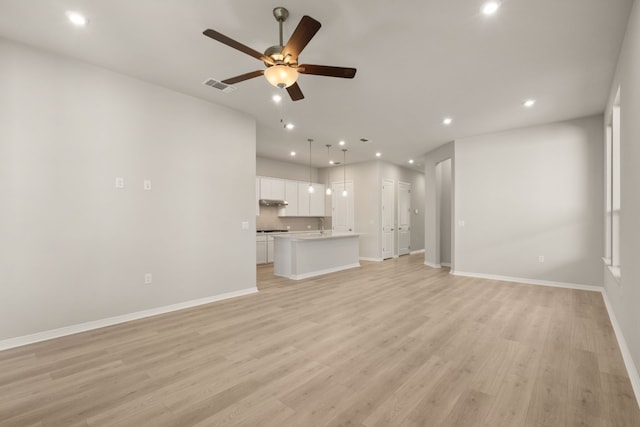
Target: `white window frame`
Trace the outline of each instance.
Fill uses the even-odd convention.
[[[619,280],[621,275],[620,256],[620,235],[621,199],[621,131],[620,89],[619,87],[610,113],[609,123],[606,128],[605,179],[605,251],[604,260],[614,277]]]

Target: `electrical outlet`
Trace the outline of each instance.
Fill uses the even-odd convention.
[[[541,256],[538,256],[538,259],[539,263],[544,263],[545,261],[545,257],[543,255],[539,255]]]
[[[124,178],[120,177],[116,177],[115,180],[115,187],[118,189],[124,189],[125,187]]]
[[[143,189],[146,191],[150,191],[152,187],[150,178],[148,179],[143,181]]]
[[[147,284],[151,284],[152,282],[152,274],[150,273],[145,273],[144,278],[144,283]]]

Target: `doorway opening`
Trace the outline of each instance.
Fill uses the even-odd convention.
[[[450,158],[436,164],[436,264],[447,267],[451,267],[452,259],[452,204],[453,198],[452,175],[452,161]]]
[[[410,237],[411,223],[411,183],[399,182],[398,185],[398,255],[400,256],[409,254],[411,249],[411,241]]]
[[[393,258],[395,250],[394,240],[396,218],[395,217],[395,184],[394,180],[384,179],[382,181],[381,209],[382,223],[382,260]]]

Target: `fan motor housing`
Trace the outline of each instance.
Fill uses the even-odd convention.
[[[297,65],[297,59],[290,58],[283,58],[282,53],[284,46],[280,45],[275,45],[266,49],[264,53],[266,57],[267,56],[273,59],[276,64],[293,65],[293,66]],[[265,62],[265,63],[266,67],[272,65]]]

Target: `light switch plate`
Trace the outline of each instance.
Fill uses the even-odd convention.
[[[458,223],[459,227],[465,227],[465,221],[463,220],[459,220]]]
[[[150,273],[145,273],[144,278],[144,283],[147,284],[151,284],[152,282],[152,274]]]
[[[241,229],[244,230],[248,230],[249,228],[249,223],[247,221],[243,221],[241,224]]]
[[[116,177],[115,180],[115,187],[119,189],[124,189],[125,187],[124,178],[120,177]]]
[[[147,179],[143,181],[143,189],[146,191],[150,191],[152,187],[151,180],[149,179]]]

